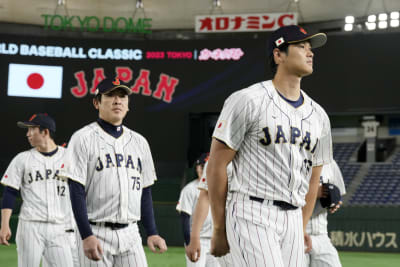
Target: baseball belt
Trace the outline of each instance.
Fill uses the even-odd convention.
[[[278,206],[279,207],[283,210],[295,210],[299,207],[297,207],[289,203],[282,201],[277,200],[273,200],[272,203],[274,206]],[[252,196],[250,196],[249,199],[253,201],[258,201],[256,202],[263,203],[264,201],[264,199]]]
[[[128,226],[129,224],[112,223],[110,222],[95,222],[89,221],[90,224],[93,225],[105,227],[108,227],[112,229],[112,230],[116,230],[124,228]]]

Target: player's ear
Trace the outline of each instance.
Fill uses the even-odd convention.
[[[279,64],[281,61],[282,51],[279,50],[281,49],[275,48],[273,51],[274,60],[276,64]]]
[[[97,98],[93,98],[93,103],[94,107],[98,110],[99,108],[99,104]]]

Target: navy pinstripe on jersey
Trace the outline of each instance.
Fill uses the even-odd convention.
[[[224,142],[230,147],[237,152],[233,160],[233,180],[230,190],[265,199],[280,200],[299,206],[305,205],[305,196],[307,192],[312,167],[329,163],[332,159],[332,144],[329,118],[321,107],[302,91],[304,102],[300,107],[295,108],[285,101],[278,93],[274,87],[272,81],[268,81],[255,84],[247,88],[234,93],[226,100],[213,134],[214,137]]]

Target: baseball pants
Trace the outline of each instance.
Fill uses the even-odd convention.
[[[148,267],[147,262],[142,244],[142,240],[139,233],[137,223],[133,223],[123,229],[113,230],[109,227],[92,225],[92,230],[94,234],[100,242],[103,252],[102,260],[98,261],[92,261],[84,255],[81,239],[79,235],[78,249],[79,257],[81,266],[102,267]]]
[[[304,241],[302,217],[302,210],[299,208],[295,210],[283,210],[279,207],[273,205],[272,201],[266,200],[261,203],[250,199],[249,195],[243,195],[235,192],[229,202],[226,217],[226,226],[227,236],[233,260],[232,266],[241,267],[247,266],[288,267],[303,266],[304,262]]]
[[[341,265],[338,253],[334,246],[332,244],[327,234],[320,235],[310,235],[312,242],[312,248],[311,252],[305,255],[305,267],[341,267]]]
[[[185,254],[186,262],[186,266],[189,267],[220,267],[219,262],[218,264],[217,258],[210,254],[210,249],[211,243],[210,245],[211,239],[209,238],[200,238],[201,252],[199,260],[196,262],[192,262]]]
[[[16,241],[18,257],[18,267],[39,267],[43,256],[45,257],[50,266],[73,267],[72,257],[68,233],[65,232],[65,225],[61,224],[56,224],[44,222],[39,222],[27,221],[20,219],[18,225],[16,236]]]
[[[68,232],[67,235],[70,243],[71,249],[72,258],[74,267],[80,267],[79,257],[78,252],[76,238],[75,232]],[[45,256],[42,259],[42,267],[48,267],[53,266],[49,264]],[[76,229],[75,231],[77,231]]]

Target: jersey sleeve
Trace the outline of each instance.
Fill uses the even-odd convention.
[[[325,112],[326,111],[321,111],[323,112],[322,117],[322,129],[321,136],[318,142],[313,158],[313,166],[319,166],[323,165],[328,164],[333,160],[333,154],[332,143],[331,128],[329,118]]]
[[[23,180],[24,174],[24,167],[26,159],[26,153],[21,153],[16,156],[13,159],[6,170],[1,180],[1,183],[5,185],[13,188],[19,190],[21,186]]]
[[[60,176],[76,181],[85,186],[87,181],[87,176],[89,156],[89,152],[87,147],[88,143],[82,135],[78,132],[72,136],[65,154],[64,160],[61,166],[60,171]]]
[[[335,185],[338,186],[339,189],[342,196],[346,194],[346,190],[344,181],[343,176],[341,172],[339,167],[335,161],[332,161],[332,168],[333,176],[335,180]]]
[[[244,139],[246,133],[251,126],[253,120],[252,115],[252,102],[246,94],[245,91],[239,91],[239,92],[232,94],[225,102],[222,110],[217,122],[213,135],[217,139],[223,141],[227,146],[236,151],[238,150],[241,144]]]
[[[202,175],[200,181],[198,185],[198,189],[199,189],[203,190],[208,191],[208,187],[206,175],[206,171],[208,164],[208,162],[206,162],[204,166]]]
[[[143,149],[144,153],[143,158],[143,164],[142,168],[143,174],[143,187],[147,187],[152,185],[157,179],[153,160],[149,144],[145,138],[143,138],[144,142],[143,143]]]
[[[180,195],[180,196],[176,209],[179,212],[184,212],[190,215],[191,216],[193,211],[192,210],[194,200],[195,202],[195,197],[196,197],[193,191],[189,189],[191,188],[188,185],[184,187]]]

